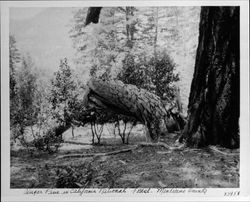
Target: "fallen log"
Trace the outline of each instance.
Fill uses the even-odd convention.
[[[84,143],[71,141],[63,141],[63,143],[73,144],[78,145],[84,145],[82,146],[91,145],[93,144],[89,143]]]
[[[153,143],[146,142],[142,142],[132,147],[120,150],[109,152],[102,153],[98,153],[80,154],[71,154],[59,156],[58,155],[57,159],[74,158],[80,158],[95,157],[106,156],[115,155],[117,154],[129,152],[135,150],[140,147],[163,147],[170,150],[178,150],[182,149],[184,145],[183,145],[176,147],[169,146],[169,145],[163,142]]]
[[[213,151],[221,154],[227,156],[238,156],[239,154],[239,152],[232,153],[224,152],[216,148],[216,146],[209,146],[208,148]]]
[[[178,150],[183,148],[184,146],[184,144],[183,144],[179,146],[173,147],[169,145],[168,144],[163,142],[159,142],[155,144],[156,143],[145,142],[141,142],[143,143],[139,143],[138,146],[151,146],[155,147],[156,146],[163,147],[170,150]]]
[[[114,155],[122,153],[129,152],[137,148],[135,147],[130,147],[132,148],[128,148],[120,150],[104,153],[98,153],[82,154],[73,154],[58,156],[57,159],[73,158],[79,158],[94,157],[105,156]]]
[[[182,116],[179,116],[179,114],[175,114],[170,111],[166,109],[161,99],[156,95],[144,89],[137,88],[136,86],[122,83],[121,81],[104,81],[96,78],[92,78],[87,84],[88,88],[86,93],[84,99],[85,106],[92,107],[99,110],[110,110],[116,113],[125,115],[130,116],[135,118],[146,126],[147,130],[146,135],[148,140],[152,142],[158,142],[160,136],[166,134],[175,130],[179,130],[183,128],[183,124],[178,124],[179,120],[184,121]]]

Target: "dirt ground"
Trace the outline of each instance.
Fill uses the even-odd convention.
[[[144,141],[144,137],[140,135],[132,135],[130,139],[131,144],[127,145],[122,144],[118,137],[107,137],[102,139],[102,145],[73,145],[65,142],[57,154],[51,154],[35,152],[32,157],[23,149],[11,152],[11,188],[77,188],[81,187],[88,188],[135,188],[139,187],[146,188],[156,188],[160,187],[173,188],[192,188],[196,187],[209,188],[220,188],[239,187],[239,150],[231,150],[223,148],[215,147],[215,150],[210,148],[196,149],[188,148],[184,147],[176,150],[172,150],[159,146],[139,146],[126,152],[105,156],[100,156],[69,158],[60,158],[63,156],[71,154],[84,154],[105,153],[133,147],[140,142]],[[178,138],[178,134],[171,134],[162,140],[170,145],[174,145],[175,140]]]

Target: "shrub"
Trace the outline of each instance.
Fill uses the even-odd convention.
[[[56,131],[58,127],[56,127],[50,126],[50,128],[46,128],[49,126],[42,128],[37,128],[33,129],[32,125],[31,127],[31,131],[28,130],[28,128],[25,128],[24,132],[17,138],[22,146],[25,147],[30,154],[33,155],[35,148],[37,151],[41,151],[50,153],[54,153],[58,151],[58,149],[63,141],[62,136],[57,134]]]
[[[53,131],[49,131],[48,134],[47,134],[43,136],[33,140],[33,144],[36,149],[40,151],[44,151],[49,153],[53,153],[57,152],[62,142],[62,137],[60,136],[56,136]]]
[[[67,166],[63,168],[58,169],[56,175],[57,175],[56,184],[56,188],[80,188],[89,186],[91,184],[92,180],[97,173],[98,172],[94,169],[93,168],[91,162],[86,162],[86,163],[79,167],[73,168],[75,167],[69,166]]]
[[[123,61],[123,66],[122,70],[118,75],[118,79],[122,81],[126,84],[131,84],[135,85],[140,88],[143,88],[157,95],[162,99],[166,99],[169,101],[173,100],[174,96],[175,90],[173,83],[179,81],[179,75],[174,72],[176,66],[171,57],[167,53],[165,49],[158,51],[156,56],[150,55],[148,57],[144,56],[148,53],[142,54],[137,56],[137,55],[128,54]]]

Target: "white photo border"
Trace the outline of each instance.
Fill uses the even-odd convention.
[[[164,201],[168,200],[175,201],[250,201],[250,191],[249,187],[250,171],[250,165],[249,156],[250,152],[249,113],[249,4],[248,0],[229,1],[225,0],[221,1],[204,1],[200,0],[190,1],[187,0],[183,1],[179,0],[173,1],[116,1],[113,0],[109,1],[9,1],[1,2],[1,190],[2,194],[1,199],[4,201],[88,201]],[[188,193],[182,194],[158,194],[155,192],[147,194],[134,194],[134,189],[127,189],[127,194],[115,194],[117,193],[103,194],[99,193],[93,194],[83,194],[81,195],[72,193],[62,195],[52,194],[44,194],[47,189],[33,189],[44,192],[41,194],[36,194],[30,195],[24,194],[28,189],[10,189],[10,134],[9,129],[10,125],[9,120],[9,8],[14,7],[73,7],[106,6],[133,6],[240,6],[240,135],[240,188],[207,188],[205,195]],[[226,197],[224,193],[241,191],[239,196]],[[63,189],[63,191],[68,190],[70,193],[73,189]],[[53,189],[53,191],[61,190],[59,189]],[[98,192],[98,189],[92,189]]]

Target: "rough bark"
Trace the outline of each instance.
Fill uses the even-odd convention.
[[[188,123],[185,128],[184,135],[187,139],[187,144],[194,146],[219,145],[232,148],[239,147],[239,90],[240,92],[239,83],[239,7],[202,7],[200,19],[199,42],[197,51],[194,75],[192,82],[188,110],[189,108]]]
[[[170,132],[179,127],[178,122],[172,113],[166,110],[160,98],[154,94],[147,91],[143,89],[140,89],[133,85],[124,84],[120,81],[103,81],[99,79],[91,79],[88,83],[88,90],[85,96],[85,105],[93,107],[97,109],[106,110],[110,110],[116,113],[134,117],[139,121],[145,124],[148,130],[148,134],[152,142],[158,142],[160,135],[166,134]],[[178,127],[174,127],[177,123]]]
[[[86,26],[91,23],[98,23],[99,19],[99,17],[102,7],[89,7],[87,14],[86,20],[85,22],[85,26]]]

